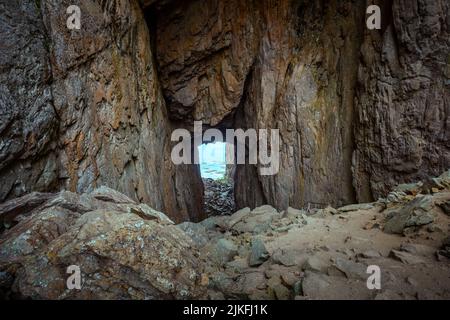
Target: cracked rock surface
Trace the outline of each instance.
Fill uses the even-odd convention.
[[[164,214],[106,187],[80,195],[65,191],[51,195],[33,194],[0,205],[0,219],[4,229],[0,237],[0,292],[3,298],[64,299],[313,299],[450,299],[449,229],[450,217],[436,204],[450,199],[450,188],[439,187],[429,194],[418,184],[412,189],[420,191],[416,195],[404,193],[393,202],[384,199],[349,210],[318,209],[309,212],[290,208],[282,213],[270,206],[241,210],[230,216],[214,216],[200,222],[176,225]],[[78,265],[82,273],[82,290],[68,290],[66,284],[67,266]],[[381,288],[373,291],[367,288],[368,266],[379,266],[381,273]],[[398,218],[403,222],[405,210],[424,223],[398,224],[398,232],[392,233],[391,221]],[[445,184],[450,182],[448,172],[437,179]]]

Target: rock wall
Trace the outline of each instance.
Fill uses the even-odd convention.
[[[253,207],[268,203],[280,209],[289,207],[340,205],[357,201],[369,201],[384,195],[396,183],[422,179],[445,170],[450,164],[448,149],[450,138],[448,127],[449,102],[448,77],[448,3],[444,1],[398,1],[386,0],[374,2],[382,8],[382,31],[366,29],[366,9],[372,1],[245,1],[172,1],[168,6],[157,10],[155,27],[158,70],[171,118],[190,126],[193,120],[201,120],[210,126],[263,129],[270,128],[279,129],[281,134],[281,166],[277,176],[261,176],[256,166],[236,166],[236,205]]]
[[[383,29],[370,31],[365,27],[366,9],[372,1],[336,0],[247,0],[191,0],[135,0],[85,1],[23,0],[16,2],[1,1],[0,92],[0,202],[33,191],[54,191],[62,189],[79,192],[90,191],[101,185],[109,186],[165,212],[176,221],[202,218],[202,184],[197,166],[174,166],[170,160],[170,133],[174,127],[191,127],[195,119],[210,127],[231,128],[279,129],[281,134],[280,169],[276,176],[261,176],[257,166],[239,164],[234,171],[236,203],[238,207],[270,204],[280,210],[291,207],[340,205],[357,201],[368,201],[383,195],[395,184],[436,175],[450,167],[449,100],[450,67],[449,48],[450,8],[446,0],[375,0],[382,7]],[[82,12],[82,31],[71,31],[66,28],[66,7],[78,3]]]
[[[0,201],[17,196],[32,189],[47,189],[56,188],[58,184],[55,152],[58,134],[58,120],[56,111],[54,107],[51,87],[52,77],[48,48],[49,42],[44,27],[41,14],[34,1],[22,2],[1,1],[0,6],[2,17],[0,24],[0,38],[2,43],[0,50],[0,166],[1,185],[0,190]]]
[[[365,7],[363,3],[348,1],[231,1],[192,1],[170,6],[159,12],[156,28],[157,36],[156,53],[161,80],[171,117],[190,123],[194,120],[201,120],[212,126],[221,126],[231,114],[234,118],[232,126],[239,128],[280,129],[282,142],[280,173],[272,177],[261,177],[254,166],[238,166],[236,174],[236,199],[239,207],[248,206],[254,207],[267,202],[281,209],[290,205],[299,207],[307,204],[348,203],[354,200],[351,174],[353,98],[356,81],[358,53],[362,38]]]
[[[237,195],[242,195],[238,202],[242,205],[248,204],[255,206],[267,202],[281,210],[289,206],[302,207],[310,204],[323,207],[330,203],[336,205],[353,202],[354,198],[351,172],[353,101],[356,79],[356,65],[362,29],[358,27],[363,21],[365,7],[362,3],[349,1],[314,1],[294,2],[277,2],[278,6],[268,6],[265,19],[267,23],[255,64],[248,82],[247,92],[242,102],[244,127],[279,129],[281,134],[280,171],[276,176],[259,176],[256,169],[248,166],[238,166],[238,188]],[[261,185],[261,195],[251,194],[252,185],[257,182]],[[252,181],[249,185],[244,181]]]
[[[428,1],[424,0],[408,1],[378,1],[382,7],[384,20],[381,32],[366,32],[361,50],[356,101],[355,136],[356,148],[354,158],[354,179],[359,201],[368,201],[384,194],[398,182],[408,182],[421,180],[450,168],[450,3],[446,1]]]
[[[1,142],[0,175],[3,183],[0,189],[0,202],[34,190],[41,191],[64,189],[76,192],[90,191],[97,186],[104,185],[117,189],[131,197],[165,211],[176,220],[200,219],[202,214],[202,199],[201,192],[202,184],[196,167],[175,167],[170,160],[170,140],[171,126],[168,121],[152,57],[149,34],[139,2],[126,0],[106,1],[78,1],[82,14],[82,29],[70,31],[66,26],[66,9],[73,1],[49,1],[2,2],[6,19],[2,19],[1,38],[7,41],[1,49],[2,69],[0,84],[2,118],[0,128]]]
[[[261,1],[240,1],[236,0],[216,1],[195,1],[178,1],[158,11],[156,15],[156,56],[161,82],[168,105],[171,119],[188,121],[201,120],[206,124],[216,126],[239,105],[244,89],[245,79],[249,73],[259,47],[260,38],[261,12]]]

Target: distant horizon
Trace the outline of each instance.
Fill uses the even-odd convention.
[[[202,178],[211,179],[217,180],[223,178],[226,172],[226,143],[222,142],[216,142],[214,143],[203,144],[198,147],[201,176]]]

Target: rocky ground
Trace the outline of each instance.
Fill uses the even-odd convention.
[[[225,179],[221,180],[203,179],[204,189],[204,209],[208,217],[212,216],[216,216],[231,215],[235,210],[234,194],[233,190],[234,188],[232,180]]]
[[[440,177],[416,184],[400,185],[386,198],[373,203],[352,205],[337,209],[331,207],[307,211],[290,208],[280,213],[268,205],[251,210],[246,207],[230,216],[211,217],[197,224],[188,222],[176,225],[163,214],[143,204],[139,204],[112,189],[102,187],[92,192],[80,195],[65,191],[55,194],[33,193],[0,205],[0,219],[3,229],[0,239],[0,290],[3,298],[64,299],[343,299],[450,299],[450,170]],[[68,265],[78,265],[82,272],[82,290],[69,290],[66,286]],[[381,273],[381,290],[369,290],[366,285],[368,265],[380,266]]]

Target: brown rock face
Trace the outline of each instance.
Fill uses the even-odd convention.
[[[43,191],[63,188],[79,192],[91,190],[97,186],[106,185],[166,212],[177,220],[200,219],[202,212],[202,192],[189,193],[189,190],[202,190],[202,183],[195,167],[175,167],[170,160],[170,139],[171,126],[165,114],[165,104],[160,91],[153,63],[148,29],[137,1],[83,2],[80,6],[82,14],[82,29],[71,31],[66,26],[66,9],[72,1],[27,1],[20,7],[12,3],[3,3],[8,19],[2,21],[2,39],[8,39],[7,46],[2,46],[1,103],[2,120],[0,133],[2,141],[0,175],[4,182],[0,188],[0,201],[34,190]]]
[[[418,1],[382,1],[384,19],[382,32],[366,32],[365,39],[361,49],[361,59],[359,69],[356,102],[355,137],[356,148],[354,156],[354,179],[359,201],[368,201],[372,198],[383,195],[399,181],[417,181],[436,174],[449,168],[450,162],[450,7],[449,1]]]
[[[193,120],[201,120],[206,124],[217,125],[239,105],[244,89],[244,83],[252,65],[259,47],[260,35],[259,29],[262,17],[260,13],[261,6],[258,1],[248,1],[244,2],[236,0],[220,1],[196,1],[178,1],[175,7],[171,6],[161,10],[157,13],[156,34],[156,55],[161,77],[161,81],[170,112],[170,117],[174,119]]]
[[[279,129],[281,135],[280,172],[274,176],[261,176],[256,166],[237,166],[235,180],[237,205],[254,207],[267,202],[283,210],[289,205],[299,207],[311,204],[320,206],[345,204],[358,200],[368,201],[383,195],[396,183],[415,180],[444,171],[450,164],[449,153],[448,28],[448,2],[416,1],[411,5],[405,1],[377,1],[382,9],[383,30],[369,31],[365,25],[367,3],[350,1],[248,1],[244,3],[230,1],[176,1],[156,12],[156,54],[160,78],[171,117],[189,125],[195,120],[201,120],[212,126],[263,129]]]
[[[233,126],[239,128],[280,129],[282,143],[280,171],[275,177],[261,177],[254,166],[238,166],[235,179],[237,203],[239,207],[249,206],[253,207],[266,203],[282,208],[307,204],[348,203],[354,199],[351,170],[351,159],[353,148],[352,127],[354,90],[356,82],[358,50],[361,43],[363,30],[359,27],[363,21],[365,6],[350,1],[312,2],[270,1],[243,2],[225,1],[193,1],[159,13],[157,27],[157,58],[164,92],[172,118],[186,121],[201,120],[212,126],[226,123],[229,115],[234,115]]]
[[[192,126],[194,120],[202,120],[205,125],[222,129],[231,128],[278,129],[280,133],[280,169],[276,176],[262,176],[257,165],[238,165],[234,175],[237,207],[270,204],[280,210],[289,207],[340,205],[357,201],[369,201],[385,194],[393,185],[436,175],[450,166],[449,101],[450,66],[449,5],[446,0],[377,0],[382,9],[382,30],[368,30],[365,25],[367,2],[346,0],[274,1],[201,0],[120,0],[80,2],[83,28],[71,31],[66,26],[66,9],[72,2],[51,0],[38,1],[25,0],[20,3],[2,2],[0,61],[0,202],[34,191],[44,192],[65,189],[76,192],[90,191],[103,184],[164,212],[177,221],[203,218],[202,184],[197,166],[175,166],[170,159],[172,128]]]
[[[237,121],[246,127],[279,129],[281,137],[280,158],[280,171],[276,176],[258,176],[256,169],[248,166],[237,166],[237,195],[241,195],[237,202],[242,205],[256,206],[266,202],[284,210],[289,206],[302,207],[309,203],[320,206],[330,203],[336,205],[352,202],[354,195],[351,180],[352,129],[351,124],[353,116],[353,96],[356,79],[356,66],[353,61],[357,59],[362,30],[358,27],[361,23],[365,6],[348,1],[317,1],[293,3],[286,1],[267,8],[267,22],[256,61],[248,82],[247,92],[242,102],[242,117]],[[260,184],[259,194],[250,192],[251,184]]]

